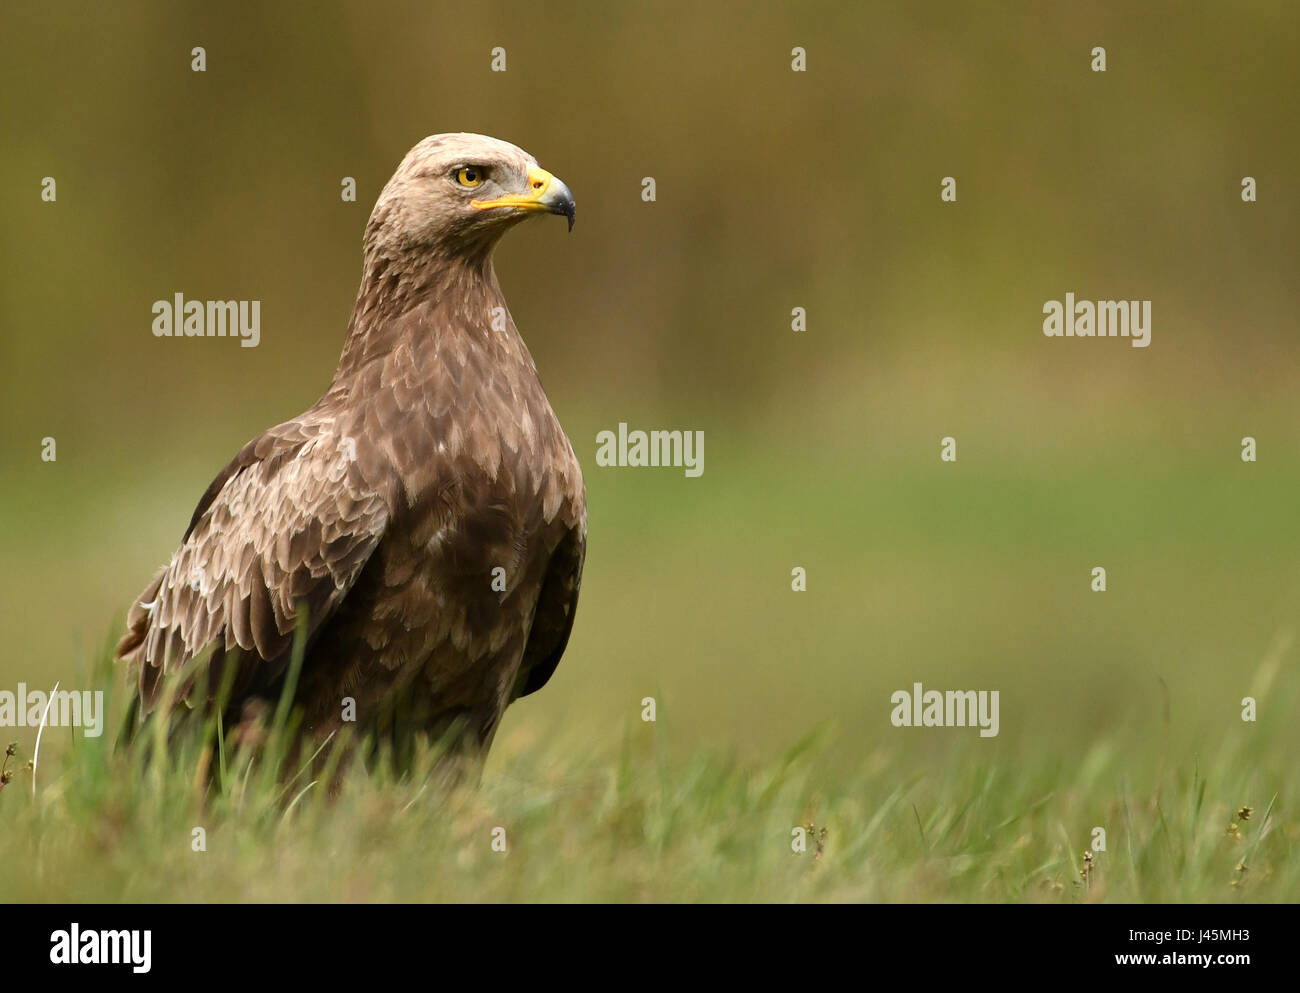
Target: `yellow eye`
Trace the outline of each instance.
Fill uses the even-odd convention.
[[[473,166],[467,166],[459,169],[456,174],[456,180],[462,187],[472,188],[482,184],[484,178],[483,172],[480,168]]]

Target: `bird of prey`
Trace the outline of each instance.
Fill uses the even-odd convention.
[[[585,490],[578,461],[541,385],[533,359],[510,316],[492,264],[493,248],[506,230],[536,213],[563,214],[572,229],[576,205],[568,187],[517,146],[486,136],[460,133],[428,136],[409,152],[382,191],[366,226],[361,281],[336,373],[327,391],[309,410],[254,437],[216,477],[198,503],[179,547],[131,608],[117,657],[137,668],[141,715],[154,706],[164,676],[186,667],[178,696],[193,710],[211,708],[228,676],[227,718],[277,700],[285,684],[299,611],[305,614],[305,652],[293,702],[302,708],[303,728],[320,738],[354,718],[358,729],[404,742],[424,732],[485,754],[507,704],[544,686],[562,658],[574,619],[587,540]]]

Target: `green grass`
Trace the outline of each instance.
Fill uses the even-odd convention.
[[[1295,626],[1300,546],[1293,524],[1300,469],[1288,458],[1243,467],[1228,443],[1154,452],[1146,435],[1121,445],[1068,442],[1068,458],[994,415],[946,469],[935,456],[939,427],[913,426],[889,404],[859,418],[880,427],[865,453],[835,444],[755,450],[749,435],[711,437],[713,460],[702,479],[588,468],[592,535],[577,626],[564,661],[545,690],[510,707],[477,791],[445,794],[427,779],[353,767],[338,796],[243,752],[188,742],[147,768],[141,756],[62,729],[44,734],[35,797],[24,765],[35,743],[31,729],[15,729],[14,779],[0,792],[0,893],[10,900],[1109,901],[1283,901],[1300,892],[1295,720],[1300,708]],[[103,655],[94,645],[172,547],[209,468],[197,463],[158,491],[113,478],[109,464],[77,466],[78,476],[0,492],[17,570],[0,578],[11,648],[0,662],[0,685],[87,687],[73,663]],[[919,680],[931,688],[1000,690],[1001,734],[989,740],[964,729],[894,729],[888,722],[891,692]],[[826,833],[822,857],[791,852],[791,829],[811,823]],[[1096,826],[1107,833],[1086,880],[1079,875]],[[1089,568],[1108,565],[1109,592],[1090,592]],[[791,566],[808,568],[808,593],[790,591]],[[639,721],[642,697],[658,699],[658,723]],[[1239,700],[1259,700],[1259,722],[1241,721]],[[493,828],[505,828],[508,852],[492,851]],[[193,828],[206,829],[206,852],[191,850]]]
[[[672,747],[672,722],[629,721],[619,742],[601,750],[534,741],[530,724],[515,722],[477,789],[442,789],[430,770],[435,750],[422,749],[414,773],[397,777],[382,763],[352,767],[335,796],[310,777],[281,766],[294,718],[286,713],[259,750],[230,747],[212,725],[173,744],[149,740],[166,758],[147,762],[144,746],[114,750],[111,732],[91,739],[61,728],[43,738],[35,792],[21,753],[8,760],[13,777],[0,794],[0,891],[12,901],[995,901],[1064,903],[1098,901],[1283,901],[1300,892],[1300,836],[1292,810],[1300,776],[1280,720],[1252,723],[1195,753],[1168,754],[1160,735],[1110,736],[1075,754],[1046,747],[1000,759],[959,739],[933,764],[906,768],[898,751],[883,746],[846,764],[833,731],[825,726],[765,762]],[[118,720],[127,699],[106,669],[90,682],[105,687]],[[1094,826],[1106,830],[1106,850],[1094,853],[1086,879],[1082,872]],[[812,826],[806,853],[792,851],[792,830]],[[496,828],[505,828],[505,853],[492,849]],[[205,830],[205,851],[194,850],[194,831]]]
[[[677,475],[590,470],[591,541],[575,638],[549,686],[508,710],[478,790],[444,793],[425,776],[353,767],[336,797],[269,757],[198,742],[182,742],[149,767],[140,751],[112,752],[113,727],[97,740],[61,728],[44,733],[34,797],[28,771],[35,733],[14,728],[13,780],[0,792],[0,894],[11,900],[1094,901],[1284,901],[1300,892],[1295,718],[1300,712],[1295,626],[1300,550],[1292,520],[1300,470],[1285,460],[1245,468],[1218,450],[1150,456],[1139,444],[1045,459],[1027,455],[1004,425],[990,426],[1007,452],[977,454],[946,472],[920,427],[868,461],[824,448],[760,455],[719,439],[710,471],[686,486]],[[73,661],[105,656],[92,645],[173,545],[191,494],[107,487],[99,503],[50,482],[45,501],[0,497],[12,511],[15,559],[31,566],[2,579],[13,642],[0,667],[0,688],[114,685],[104,673],[75,673]],[[1001,734],[984,740],[968,729],[900,729],[889,726],[890,693],[919,679],[929,688],[1000,690]],[[811,823],[826,833],[822,857],[791,852],[791,829]],[[1091,593],[1087,570],[1098,562],[1110,567],[1110,591]],[[1079,875],[1096,826],[1107,833],[1086,880]],[[808,593],[790,591],[790,566],[808,567]],[[104,531],[102,506],[118,507],[126,525]],[[1240,720],[1240,699],[1259,700],[1258,723]],[[642,697],[657,698],[658,722],[639,720]],[[505,828],[508,852],[492,851],[493,828]],[[194,828],[206,829],[206,852],[191,850]]]

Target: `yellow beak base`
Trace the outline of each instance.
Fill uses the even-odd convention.
[[[506,207],[532,212],[546,212],[559,214],[568,218],[571,231],[576,211],[572,194],[564,183],[547,171],[536,166],[530,166],[528,173],[529,192],[521,194],[510,194],[491,200],[470,200],[471,207],[482,210]]]

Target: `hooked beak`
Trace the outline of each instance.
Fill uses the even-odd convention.
[[[528,178],[529,191],[523,194],[510,194],[491,200],[470,200],[471,206],[481,210],[506,207],[528,212],[545,212],[565,216],[568,220],[568,227],[571,232],[574,223],[576,206],[571,192],[565,183],[545,170],[535,165],[529,167]]]

